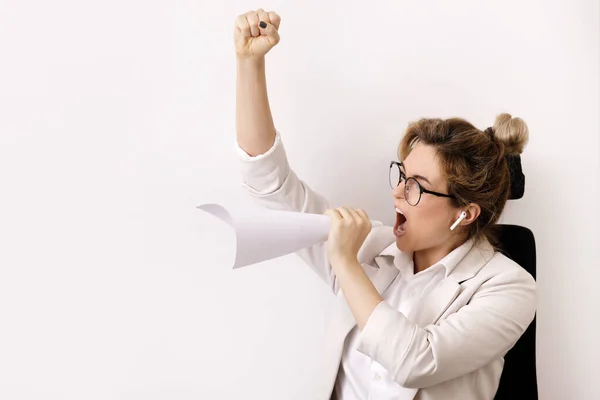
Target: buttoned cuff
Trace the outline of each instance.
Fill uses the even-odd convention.
[[[279,189],[289,174],[290,170],[285,149],[283,145],[279,131],[276,131],[276,136],[272,147],[265,153],[255,156],[250,156],[241,148],[236,140],[235,145],[238,156],[242,181],[242,185],[248,189],[253,195],[267,195],[272,193]]]
[[[392,308],[387,302],[383,301],[376,306],[359,335],[357,345],[357,350],[384,365],[388,365],[384,361],[390,357],[389,350],[394,347],[396,355],[405,354],[408,349],[414,333],[413,325],[402,313]]]

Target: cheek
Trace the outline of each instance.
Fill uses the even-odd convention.
[[[438,206],[434,204],[428,204],[413,210],[415,211],[414,215],[415,227],[419,232],[428,233],[435,232],[447,228],[448,224],[448,211],[443,207]]]

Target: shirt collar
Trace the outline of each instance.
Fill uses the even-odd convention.
[[[474,244],[474,239],[470,239],[452,251],[439,261],[432,265],[430,268],[439,265],[443,265],[446,270],[446,278],[451,273],[458,264],[469,252]],[[394,242],[383,250],[380,255],[394,256],[394,264],[401,272],[406,265],[412,265],[413,259],[412,261],[413,252],[408,253],[402,252],[398,249],[395,242]]]
[[[446,278],[451,273],[458,264],[469,252],[474,244],[474,239],[470,239],[455,249],[438,262],[438,264],[443,264],[446,269]]]

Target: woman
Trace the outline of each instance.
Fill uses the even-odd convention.
[[[503,366],[503,357],[534,319],[536,300],[536,282],[525,270],[493,248],[493,229],[506,203],[510,185],[506,156],[520,153],[529,138],[526,123],[507,114],[500,115],[492,128],[481,131],[463,119],[424,119],[409,125],[398,150],[401,161],[390,164],[390,179],[396,222],[394,227],[372,227],[365,211],[342,207],[330,209],[326,200],[315,192],[290,169],[280,135],[274,126],[268,102],[265,75],[265,55],[279,40],[280,16],[260,9],[239,16],[235,23],[234,36],[237,59],[237,139],[243,182],[249,193],[267,208],[329,214],[333,220],[327,243],[297,252],[336,293],[329,344],[320,377],[319,399],[492,399],[496,392]]]

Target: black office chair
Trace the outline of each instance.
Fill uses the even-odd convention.
[[[535,317],[530,325],[514,346],[505,356],[505,363],[495,400],[538,400],[536,365],[536,322]],[[501,252],[521,266],[536,279],[536,249],[534,235],[530,230],[524,227],[515,225],[498,225],[498,239]],[[510,156],[508,160],[511,174],[511,190],[510,199],[518,199],[522,197],[524,192],[525,178],[522,172],[520,156]]]

